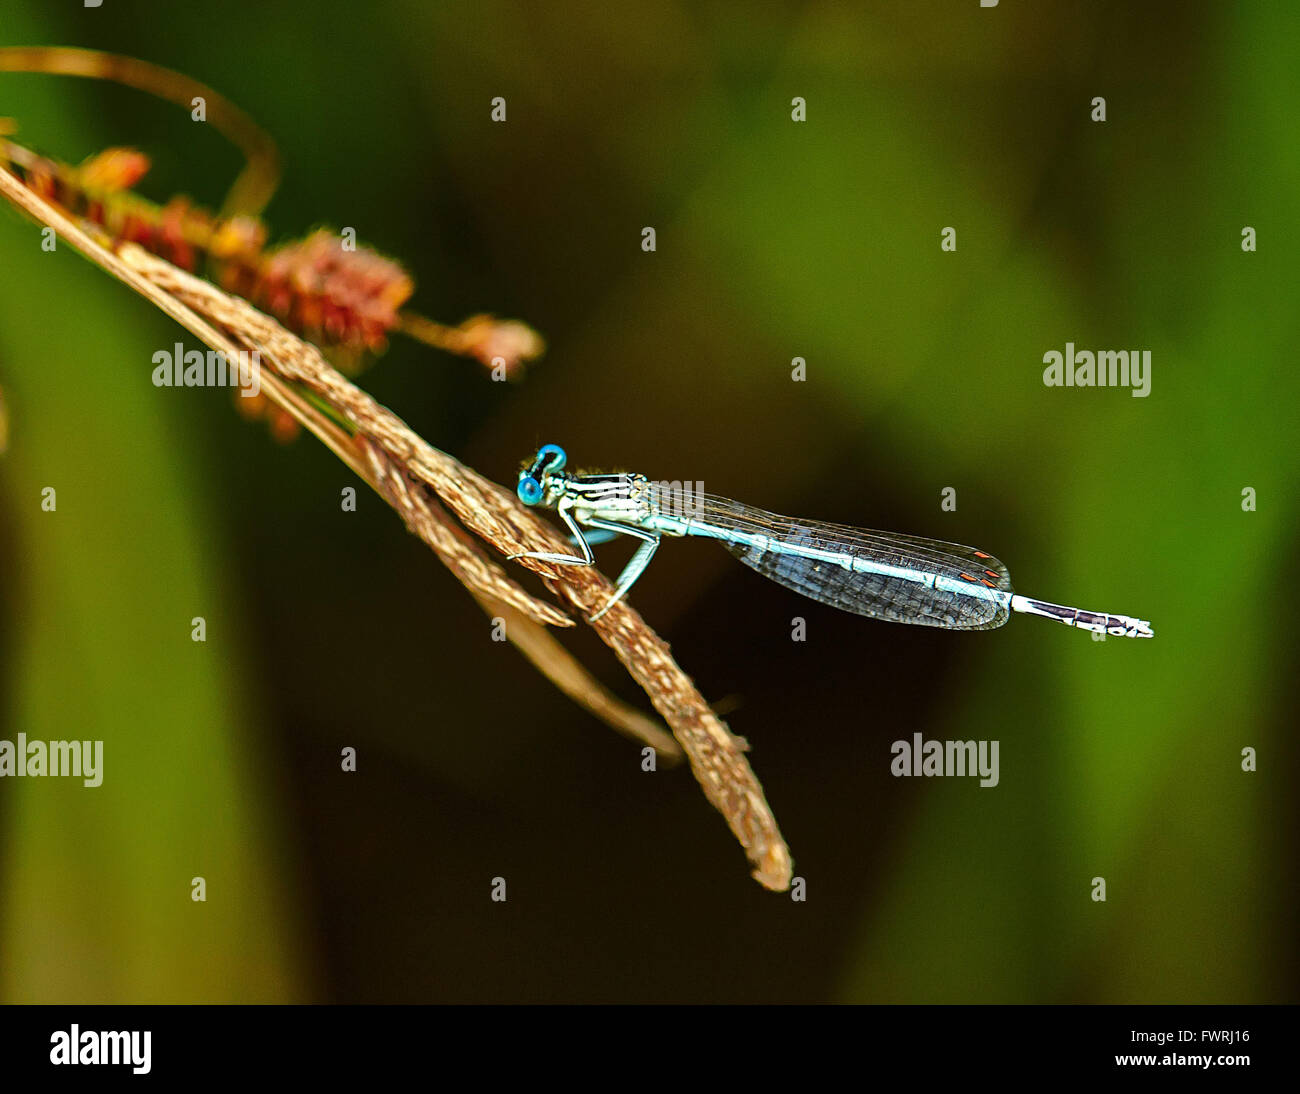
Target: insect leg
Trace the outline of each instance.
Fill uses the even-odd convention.
[[[570,511],[571,506],[562,500],[555,510],[570,530],[572,540],[583,552],[582,557],[545,552],[524,552],[506,557],[508,561],[523,557],[536,559],[560,565],[593,565],[594,557],[590,544],[573,518]]]
[[[588,521],[591,526],[606,532],[631,536],[644,540],[627,564],[617,580],[615,593],[610,599],[589,621],[594,622],[600,618],[629,591],[632,586],[639,578],[649,563],[660,543],[660,535],[636,527],[598,519]]]

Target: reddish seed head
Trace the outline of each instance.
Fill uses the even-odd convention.
[[[132,148],[110,148],[87,159],[75,172],[81,184],[88,189],[98,189],[110,191],[121,191],[133,188],[148,171],[150,166],[149,158]]]

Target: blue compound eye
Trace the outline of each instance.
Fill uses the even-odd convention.
[[[560,470],[566,465],[567,455],[559,445],[547,444],[539,448],[535,462],[540,466],[548,466],[550,470]]]
[[[530,506],[538,503],[542,496],[542,488],[538,481],[530,475],[525,473],[520,476],[517,488],[517,495],[522,502]]]

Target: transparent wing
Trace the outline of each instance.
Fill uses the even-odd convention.
[[[953,629],[990,629],[1003,625],[1009,617],[1012,589],[1007,568],[994,556],[974,548],[938,540],[781,516],[712,495],[687,495],[674,499],[660,495],[659,504],[675,499],[681,509],[685,532],[719,537],[734,555],[759,573],[799,593],[842,610],[878,619]]]

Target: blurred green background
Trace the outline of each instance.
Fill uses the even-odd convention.
[[[483,309],[528,320],[550,340],[550,355],[519,385],[489,384],[475,366],[399,341],[362,382],[432,442],[503,483],[538,442],[561,442],[575,463],[683,480],[777,511],[970,542],[1001,556],[1022,593],[1152,619],[1155,642],[1108,641],[1025,617],[994,633],[957,634],[878,623],[824,609],[758,577],[709,542],[668,542],[632,597],[711,701],[727,700],[808,888],[804,904],[763,891],[688,772],[641,773],[638,750],[568,702],[490,630],[481,610],[374,495],[340,512],[346,469],[310,438],[282,447],[235,415],[224,392],[152,388],[150,355],[182,336],[159,312],[65,248],[44,255],[32,224],[0,210],[0,377],[13,421],[0,472],[0,738],[104,739],[105,784],[95,791],[55,779],[0,782],[0,998],[11,1001],[700,1001],[1295,1002],[1297,979],[1296,643],[1283,581],[1298,559],[1295,257],[1300,216],[1300,19],[1283,5],[949,3],[601,6],[390,2],[51,5],[8,0],[0,43],[84,45],[150,59],[207,82],[250,112],[279,141],[287,176],[267,214],[275,240],[345,225],[414,271],[417,309],[451,322]],[[218,205],[241,160],[181,110],[118,86],[48,76],[0,74],[0,108],[30,147],[74,162],[111,144],[141,147],[155,163],[141,191]],[[1065,345],[1152,350],[1152,395],[1043,387],[1042,354]],[[1001,784],[892,778],[890,743],[912,736],[1000,740]],[[583,627],[563,639],[620,696],[646,703],[609,653]],[[339,771],[342,747],[359,749],[359,772]],[[495,95],[508,99],[508,123],[488,120]],[[508,903],[488,900],[496,875],[508,879]],[[957,227],[958,251],[940,251],[942,227]],[[807,383],[790,382],[792,357],[807,359]],[[58,512],[41,512],[43,487],[58,488]],[[807,123],[789,120],[793,96],[807,99]],[[202,615],[209,640],[190,642],[190,618]],[[1242,773],[1242,748],[1257,748],[1259,771]],[[629,546],[600,551],[615,573]]]

